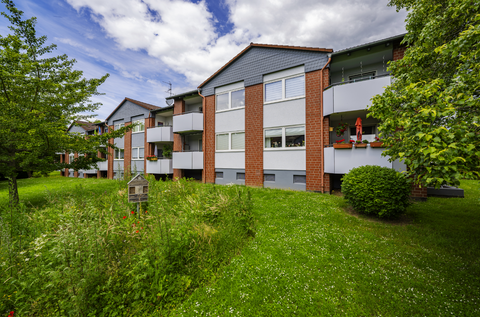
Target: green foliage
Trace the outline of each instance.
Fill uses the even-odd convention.
[[[172,153],[173,149],[172,145],[168,144],[164,144],[166,145],[163,145],[163,156],[166,158],[170,158],[172,157]]]
[[[2,0],[8,11],[1,14],[11,22],[12,35],[0,36],[0,133],[2,140],[0,147],[0,172],[11,181],[10,199],[13,208],[18,202],[16,175],[21,171],[25,171],[47,173],[65,168],[81,169],[91,167],[98,159],[96,154],[98,150],[105,152],[109,138],[122,136],[129,126],[107,134],[91,136],[87,141],[81,134],[66,134],[65,130],[72,121],[87,118],[79,114],[91,112],[97,109],[99,104],[91,103],[90,97],[99,94],[97,89],[107,78],[108,74],[99,79],[84,79],[82,71],[73,69],[76,60],[69,60],[67,55],[53,56],[56,45],[46,45],[47,37],[37,36],[35,28],[36,18],[23,19],[23,12],[18,10],[11,0]],[[82,157],[70,164],[60,163],[57,152],[75,152],[88,154],[86,158]]]
[[[409,197],[411,190],[411,186],[404,175],[390,168],[375,166],[363,166],[353,169],[342,178],[342,192],[345,198],[352,206],[356,211],[377,216],[381,218],[386,218],[395,217],[404,212],[409,205]]]
[[[480,7],[477,1],[465,0],[431,1],[392,0],[390,4],[400,9],[405,8],[409,11],[406,28],[408,32],[403,41],[407,48],[403,59],[389,64],[389,69],[395,79],[382,95],[375,96],[370,111],[372,116],[381,120],[379,128],[387,146],[384,154],[390,156],[392,160],[401,159],[409,168],[406,175],[415,176],[416,182],[437,187],[443,184],[459,185],[459,180],[464,177],[471,178],[479,175],[480,138]]]
[[[187,297],[194,289],[214,279],[217,269],[227,263],[255,233],[251,201],[248,188],[236,186],[207,186],[183,180],[176,182],[158,182],[150,178],[149,202],[143,204],[140,214],[136,214],[136,204],[127,203],[126,181],[118,181],[115,191],[92,190],[80,185],[67,194],[49,194],[49,202],[42,208],[31,214],[24,208],[11,219],[10,213],[4,212],[0,214],[0,233],[2,240],[0,251],[0,293],[9,295],[0,302],[0,311],[13,310],[21,315],[59,315],[109,316],[114,315],[131,316],[140,312],[144,314],[173,309]]]

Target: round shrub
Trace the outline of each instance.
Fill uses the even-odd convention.
[[[355,210],[362,213],[374,215],[386,218],[394,217],[404,212],[409,205],[409,197],[411,190],[411,186],[404,175],[390,168],[377,166],[363,166],[353,169],[342,178],[342,191],[346,200],[352,205]]]

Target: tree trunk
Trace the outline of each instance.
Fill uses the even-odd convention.
[[[11,177],[8,177],[9,197],[9,203],[11,210],[17,209],[19,203],[19,199],[17,181],[16,175],[15,175]]]

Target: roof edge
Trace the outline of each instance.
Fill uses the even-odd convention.
[[[338,51],[336,51],[331,54],[332,56],[336,56],[347,52],[350,52],[362,49],[371,46],[380,44],[385,42],[397,40],[402,38],[408,33],[405,33],[401,34],[382,39],[362,44],[348,48],[342,49]]]

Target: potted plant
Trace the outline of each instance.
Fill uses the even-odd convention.
[[[172,157],[172,151],[173,149],[171,145],[167,144],[163,146],[163,156],[168,159],[171,159]]]
[[[374,142],[370,142],[370,147],[374,148],[378,148],[383,147],[383,142],[379,137],[375,137],[375,141]]]
[[[332,146],[336,149],[351,149],[353,143],[351,142],[346,142],[345,139],[342,139],[342,140],[335,141],[337,142]],[[353,142],[355,141],[351,140],[349,141],[353,141]]]
[[[336,127],[335,133],[336,131],[336,136],[342,136],[344,132],[348,129],[348,123],[339,123],[338,127]]]
[[[355,140],[355,148],[366,148],[368,143],[368,141],[366,140],[357,140],[356,142]],[[365,141],[367,142],[365,143],[364,141]]]
[[[147,160],[152,161],[156,161],[158,160],[157,156],[153,155],[148,155],[146,158]]]

